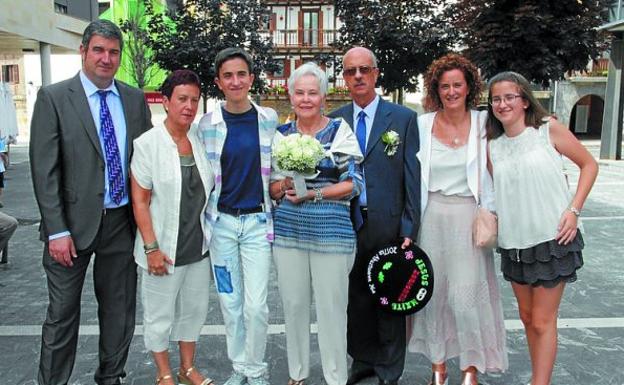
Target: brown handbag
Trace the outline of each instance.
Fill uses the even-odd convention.
[[[477,208],[475,213],[475,217],[472,225],[473,241],[474,246],[481,248],[494,248],[497,244],[498,227],[497,216],[487,209],[481,206],[481,197],[482,193],[481,186],[481,151],[480,118],[479,120],[480,114],[477,114],[477,146],[478,168],[477,174],[478,186]]]

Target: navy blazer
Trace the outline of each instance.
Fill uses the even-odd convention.
[[[371,233],[370,245],[379,247],[406,236],[415,241],[420,223],[420,166],[416,155],[419,150],[419,136],[416,112],[403,106],[380,99],[374,118],[363,161],[361,165],[365,174],[368,214],[368,225],[375,228]],[[386,155],[385,146],[381,139],[382,133],[393,130],[399,134],[400,142],[397,153],[392,156]],[[330,117],[343,117],[353,129],[353,103],[349,103],[329,114]],[[355,225],[354,209],[350,215]],[[356,206],[352,200],[351,205],[352,209]]]

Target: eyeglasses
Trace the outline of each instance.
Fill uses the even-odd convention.
[[[355,67],[345,68],[343,70],[343,75],[346,76],[355,76],[358,70],[360,70],[359,71],[361,75],[365,75],[371,73],[372,70],[376,68],[377,67],[367,66],[357,66],[359,67]]]
[[[489,103],[489,104],[493,106],[497,106],[500,105],[503,100],[504,100],[507,105],[512,104],[515,100],[516,98],[520,98],[524,97],[522,95],[514,94],[507,94],[500,97],[493,97]]]

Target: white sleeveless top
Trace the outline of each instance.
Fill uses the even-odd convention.
[[[456,148],[452,148],[439,141],[436,137],[432,135],[429,183],[429,192],[439,192],[443,195],[448,196],[452,195],[467,196],[473,196],[468,184],[466,168],[467,152],[467,144]]]
[[[498,220],[498,246],[506,249],[524,249],[554,239],[557,233],[557,228],[562,214],[568,208],[571,198],[563,166],[563,159],[550,142],[549,133],[549,125],[546,123],[538,129],[529,126],[520,134],[514,137],[508,137],[504,134],[490,142],[490,153],[493,169],[493,177]]]

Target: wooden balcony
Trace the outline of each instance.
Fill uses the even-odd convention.
[[[267,37],[272,39],[276,53],[334,53],[339,52],[333,45],[337,40],[339,36],[339,32],[335,30],[317,29],[291,29],[287,30],[283,30],[261,31],[262,37]]]

